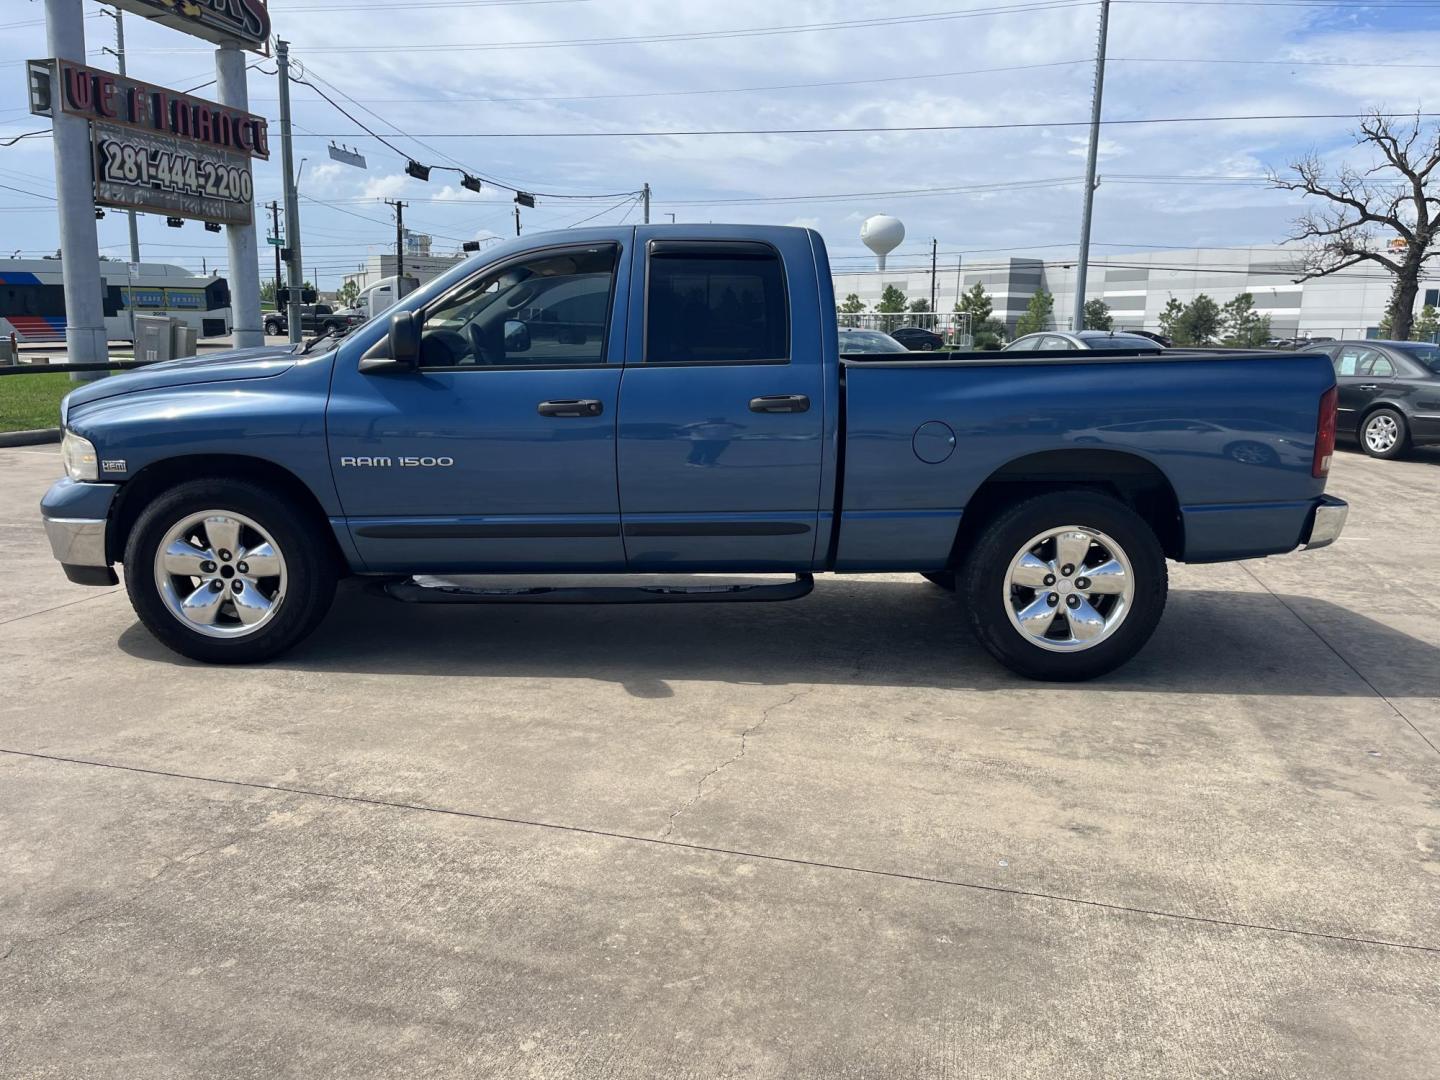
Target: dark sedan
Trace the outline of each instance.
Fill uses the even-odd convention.
[[[1440,346],[1425,342],[1367,340],[1313,344],[1301,351],[1326,353],[1334,363],[1339,391],[1337,436],[1355,440],[1371,456],[1388,459],[1402,455],[1410,446],[1440,444]]]
[[[890,336],[903,345],[907,350],[916,351],[933,351],[942,348],[944,344],[944,338],[940,334],[921,327],[911,326],[905,326],[890,332]]]

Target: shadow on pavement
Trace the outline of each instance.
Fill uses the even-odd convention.
[[[634,697],[671,697],[671,680],[760,685],[819,684],[1011,691],[1037,685],[1001,669],[970,636],[956,599],[925,582],[821,579],[810,598],[792,603],[646,606],[546,605],[429,606],[404,604],[367,593],[354,582],[343,584],[329,617],[312,637],[270,666],[300,671],[494,678],[590,678],[622,684]],[[1077,685],[1101,691],[1290,696],[1371,696],[1372,692],[1274,597],[1258,592],[1175,591],[1155,637],[1136,659],[1098,682]],[[1440,698],[1440,649],[1340,606],[1310,597],[1283,598],[1349,657],[1364,657],[1368,676],[1387,693]],[[167,650],[136,622],[120,635],[119,646],[134,658],[183,666],[200,666]]]

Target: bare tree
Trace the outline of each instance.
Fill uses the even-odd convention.
[[[1355,135],[1357,145],[1371,145],[1379,151],[1384,161],[1362,172],[1346,165],[1335,178],[1327,178],[1325,167],[1314,153],[1288,166],[1294,177],[1271,172],[1268,179],[1276,188],[1318,198],[1327,204],[1310,211],[1295,221],[1295,233],[1288,239],[1306,244],[1299,268],[1302,281],[1328,275],[1366,261],[1380,264],[1396,277],[1391,330],[1396,339],[1407,340],[1412,328],[1415,301],[1424,264],[1440,254],[1440,246],[1431,249],[1440,225],[1432,216],[1440,207],[1440,193],[1432,194],[1426,189],[1440,161],[1440,127],[1424,130],[1419,115],[1401,120],[1375,110],[1363,118]],[[1403,250],[1390,250],[1389,241],[1397,237],[1405,241]]]

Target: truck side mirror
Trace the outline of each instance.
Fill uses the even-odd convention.
[[[389,332],[390,359],[398,365],[410,368],[417,366],[420,354],[421,338],[421,322],[412,311],[398,311],[391,316]]]
[[[504,324],[504,349],[507,354],[529,351],[531,345],[531,338],[528,324],[518,320],[507,320]]]
[[[357,367],[360,372],[392,372],[413,370],[418,366],[423,318],[410,311],[399,311],[391,315],[388,336],[379,340],[361,357]]]

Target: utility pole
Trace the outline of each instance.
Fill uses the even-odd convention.
[[[651,218],[651,189],[649,183],[645,182],[643,186],[643,222],[649,225]]]
[[[521,235],[521,218],[519,205],[516,205],[514,210],[515,222],[515,234],[517,237]]]
[[[937,276],[937,255],[938,241],[932,237],[931,283],[930,298],[930,309],[933,314],[938,315]]]
[[[394,207],[396,218],[396,239],[395,244],[396,266],[396,280],[395,295],[397,300],[403,296],[404,264],[404,242],[403,209],[406,204],[399,200],[386,200],[387,205]]]
[[[51,121],[63,287],[65,305],[67,358],[70,363],[108,363],[109,355],[102,299],[104,294],[100,267],[92,174],[93,155],[88,121],[83,117],[62,111],[57,93]],[[45,0],[48,55],[83,62],[85,55],[83,0]],[[105,376],[103,371],[71,372],[71,381],[84,382]]]
[[[107,10],[102,8],[102,13],[113,18],[115,22],[116,49],[103,48],[102,52],[109,52],[116,57],[118,73],[123,77],[127,72],[126,65],[123,14],[119,9]],[[130,253],[130,262],[139,264],[140,258],[137,217],[136,211],[131,209],[126,211]]]
[[[1097,184],[1096,176],[1102,105],[1108,26],[1109,0],[1101,0],[1098,42],[1093,91],[1092,111],[1081,235],[1076,270],[1074,311],[1072,331],[1077,332],[1084,328],[1084,309],[1094,195]]]
[[[278,311],[278,302],[279,290],[282,285],[281,244],[275,242],[272,246],[274,252],[275,268],[274,282],[276,307]],[[271,234],[276,241],[280,240],[282,236],[279,224],[279,204],[275,199],[269,204],[272,220],[272,229]]]
[[[276,55],[278,71],[283,181],[283,191],[286,215],[286,243],[288,251],[289,297],[287,312],[289,339],[293,344],[302,340],[301,292],[303,284],[303,269],[300,237],[298,199],[294,175],[289,86],[289,42],[276,38]]]

